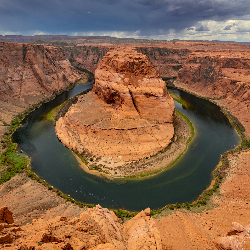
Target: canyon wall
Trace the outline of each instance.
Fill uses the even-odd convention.
[[[211,52],[216,52],[226,51],[230,53],[229,51],[243,51],[248,50],[249,46],[244,45],[232,44],[225,44],[209,42],[183,42],[166,42],[146,44],[124,44],[123,46],[133,47],[139,52],[147,55],[150,61],[159,73],[161,77],[168,78],[174,78],[178,76],[178,72],[184,65],[187,59],[191,53],[198,52],[204,53]],[[97,67],[99,62],[107,52],[111,49],[121,45],[109,44],[79,44],[75,46],[65,46],[63,49],[66,58],[68,58],[72,63],[72,65],[85,69],[93,73]]]
[[[247,46],[243,52],[240,47],[239,50],[224,50],[216,52],[194,52],[190,54],[182,68],[179,70],[176,86],[180,87],[190,92],[206,97],[212,98],[220,106],[224,107],[241,121],[246,130],[246,135],[250,138],[250,51]]]
[[[133,46],[137,51],[143,54],[147,55],[153,65],[162,77],[176,77],[180,68],[181,68],[189,54],[193,50],[185,48],[185,46],[175,47],[173,43],[165,44],[156,44],[145,45],[143,44],[139,45],[137,44]],[[106,44],[94,45],[80,44],[75,46],[70,46],[64,47],[64,51],[65,55],[75,67],[86,69],[91,72],[94,73],[99,63],[105,54],[111,49],[119,45]],[[130,46],[132,45],[123,45],[126,46]]]
[[[1,111],[0,116],[0,137],[8,129],[8,125],[15,116],[25,110],[29,109],[32,105],[44,100],[63,90],[67,87],[83,77],[87,79],[86,75],[80,73],[72,67],[70,63],[64,56],[60,48],[46,47],[42,45],[19,44],[15,43],[8,43],[0,42],[0,107]]]

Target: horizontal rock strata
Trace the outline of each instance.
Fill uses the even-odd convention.
[[[33,105],[65,89],[69,85],[74,83],[82,77],[86,78],[85,74],[80,73],[73,68],[68,60],[64,56],[61,50],[57,48],[40,45],[9,43],[0,42],[0,125],[0,137],[8,128],[6,125],[10,124],[11,120],[18,114],[29,108]]]
[[[218,105],[226,107],[231,113],[241,121],[246,130],[246,134],[250,139],[250,77],[249,79],[250,71],[250,49],[243,52],[239,51],[231,51],[209,52],[197,52],[190,54],[183,68],[179,72],[176,85],[190,92],[206,97],[213,98]]]

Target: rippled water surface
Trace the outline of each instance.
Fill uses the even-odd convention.
[[[64,93],[50,102],[43,105],[38,109],[27,116],[23,123],[23,126],[18,129],[13,136],[13,140],[19,144],[18,149],[22,149],[31,159],[32,170],[51,185],[65,193],[70,194],[72,198],[87,203],[99,204],[109,208],[124,208],[130,210],[141,210],[147,208],[156,209],[170,203],[177,203],[189,202],[197,198],[210,184],[212,176],[212,172],[220,160],[220,155],[226,151],[233,148],[240,142],[240,138],[231,126],[227,119],[217,106],[207,101],[181,91],[173,89],[171,91],[180,96],[187,104],[184,109],[180,104],[175,103],[177,109],[187,116],[192,122],[195,128],[197,135],[189,146],[189,150],[173,168],[153,177],[140,180],[118,180],[111,182],[89,174],[83,171],[69,149],[65,148],[56,137],[54,125],[46,119],[46,114],[52,109],[69,98],[91,87],[91,83],[83,85],[78,85],[70,91]]]

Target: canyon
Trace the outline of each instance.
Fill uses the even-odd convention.
[[[136,249],[211,249],[250,249],[249,233],[250,217],[249,169],[250,163],[250,151],[246,146],[239,151],[228,156],[228,167],[225,171],[225,176],[219,189],[210,199],[210,203],[206,207],[191,211],[183,209],[165,210],[159,215],[150,216],[150,210],[146,209],[133,218],[123,223],[110,211],[99,206],[90,209],[80,208],[61,198],[36,181],[31,179],[24,173],[20,173],[0,186],[0,207],[7,207],[13,214],[14,224],[9,221],[0,224],[0,240],[3,249]],[[147,53],[151,62],[159,72],[161,76],[169,79],[169,83],[199,96],[209,98],[235,117],[234,121],[240,125],[240,132],[249,140],[250,133],[249,112],[249,103],[250,47],[244,45],[211,43],[207,42],[172,42],[174,43],[144,44],[137,44],[133,46],[137,51]],[[1,135],[8,130],[8,125],[15,115],[22,112],[38,101],[51,96],[82,77],[82,73],[74,69],[70,64],[94,72],[97,67],[99,59],[103,57],[107,50],[116,45],[77,45],[78,52],[74,52],[72,48],[62,51],[56,48],[22,44],[1,43],[1,77],[5,79],[0,82],[1,90]],[[30,66],[27,55],[34,61]],[[39,50],[46,50],[44,56]],[[95,54],[94,49],[98,48],[99,52]],[[23,92],[21,86],[27,86]]]

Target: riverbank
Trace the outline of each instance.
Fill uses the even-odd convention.
[[[24,110],[18,114],[15,118],[11,120],[10,124],[5,124],[6,130],[4,134],[0,134],[0,138],[2,137],[0,148],[0,184],[1,184],[9,180],[17,173],[18,173],[30,167],[29,166],[30,160],[26,157],[16,153],[17,144],[12,142],[12,136],[15,131],[21,126],[23,121],[27,115],[39,108],[42,104],[46,103],[54,99],[58,96],[64,92],[72,89],[79,84],[83,84],[88,82],[88,77],[86,76],[78,79],[75,83],[68,85],[65,89],[46,98],[39,102],[32,105],[28,109]]]

